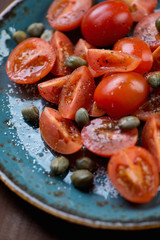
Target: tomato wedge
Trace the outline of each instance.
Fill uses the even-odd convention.
[[[57,110],[47,107],[43,110],[43,111],[40,117],[40,123],[39,121],[40,129],[40,130],[42,137],[49,147],[50,147],[55,151],[62,154],[71,154],[76,152],[80,150],[82,146],[81,138],[79,130],[76,127],[72,121],[68,119],[64,119]]]
[[[96,102],[94,101],[89,112],[89,116],[94,117],[100,117],[106,114],[106,111],[98,106]]]
[[[88,49],[94,48],[93,45],[90,44],[85,40],[81,38],[80,38],[76,44],[74,51],[74,55],[78,56],[86,60],[87,60],[87,55]]]
[[[153,52],[153,63],[151,71],[160,71],[160,46],[156,48]]]
[[[13,81],[20,84],[32,84],[38,81],[47,75],[51,70],[52,69],[56,59],[56,55],[54,50],[51,45],[44,40],[39,38],[28,38],[16,46],[16,47],[11,53],[8,58],[6,65],[6,70],[9,78]]]
[[[50,41],[51,46],[55,49],[56,55],[56,59],[55,63],[51,72],[56,76],[62,76],[67,75],[71,73],[71,69],[70,68],[66,66],[65,62],[67,57],[72,56],[74,52],[74,48],[72,43],[68,37],[63,33],[58,31],[56,31],[52,36],[52,37]]]
[[[158,32],[156,27],[155,24],[157,18],[160,17],[160,12],[155,12],[143,18],[136,26],[134,30],[133,35],[135,37],[137,37],[145,41],[150,47],[153,52],[159,45],[160,47],[160,33]]]
[[[95,88],[95,83],[93,78],[89,70],[86,66],[82,66],[73,71],[63,88],[60,97],[59,105],[58,107],[59,111],[64,118],[75,119],[75,114],[78,109],[83,107],[84,109],[85,107],[88,112],[90,110],[93,100],[93,96]]]
[[[121,130],[118,126],[118,120],[114,120],[109,117],[101,117],[93,120],[86,126],[84,126],[81,132],[82,141],[85,147],[90,151],[97,155],[104,157],[109,157],[118,152],[118,151],[127,147],[135,145],[137,141],[138,137],[138,132],[137,128],[135,128],[131,130]]]
[[[92,0],[54,0],[50,6],[48,10],[47,17],[49,24],[54,28],[61,31],[68,31],[72,30],[76,28],[80,25],[82,18],[86,12],[92,5]]]
[[[52,79],[38,84],[38,89],[41,96],[48,101],[52,103],[58,104],[59,102],[59,100],[60,94],[64,85],[69,78],[69,75],[68,75],[61,77]]]
[[[134,146],[120,151],[110,158],[108,165],[108,173],[111,180],[113,184],[122,196],[129,201],[136,203],[144,203],[148,202],[155,197],[158,191],[159,181],[159,176],[158,172],[157,165],[153,156],[145,149],[141,147]]]
[[[88,51],[87,58],[89,66],[95,71],[99,73],[104,74],[107,72],[129,72],[135,70],[141,62],[141,60],[140,58],[136,56],[121,52],[112,50],[96,49],[89,49]]]
[[[159,170],[160,172],[160,142],[159,138],[160,134],[160,116],[159,116],[155,114],[151,114],[153,115],[149,116],[144,126],[142,133],[142,146],[144,147],[151,152],[151,153],[155,158],[156,159]]]

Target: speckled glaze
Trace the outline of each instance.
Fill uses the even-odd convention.
[[[50,28],[45,18],[47,9],[53,0],[28,0],[24,1],[16,1],[1,15],[0,22],[0,108],[1,112],[0,117],[0,178],[11,190],[30,203],[39,208],[53,215],[72,222],[96,228],[115,229],[139,229],[160,227],[160,193],[150,203],[140,205],[132,204],[121,198],[110,182],[106,173],[107,161],[97,157],[95,160],[99,166],[95,174],[95,181],[93,189],[88,193],[77,190],[71,183],[70,176],[74,167],[74,163],[77,156],[83,154],[83,150],[73,156],[69,156],[71,163],[71,169],[64,175],[56,178],[50,171],[50,162],[56,155],[46,146],[41,137],[38,126],[34,127],[25,122],[21,114],[21,109],[25,106],[33,104],[38,107],[41,112],[45,105],[49,105],[39,95],[37,89],[37,85],[30,85],[22,86],[12,82],[8,78],[5,71],[5,65],[7,57],[16,44],[11,37],[13,32],[20,29],[26,31],[29,24],[39,21],[44,23],[46,28]],[[75,41],[78,37],[77,30],[67,34]]]

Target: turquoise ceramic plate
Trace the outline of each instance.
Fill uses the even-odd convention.
[[[44,23],[46,27],[49,27],[45,19],[46,12],[52,0],[28,0],[24,1],[16,1],[1,15],[0,26],[0,108],[1,112],[0,117],[0,177],[3,182],[18,195],[35,206],[53,215],[72,222],[97,228],[126,229],[130,229],[151,228],[160,226],[160,195],[158,194],[150,203],[139,205],[129,203],[120,197],[109,181],[105,170],[107,163],[102,161],[99,168],[95,174],[95,180],[94,187],[91,192],[87,193],[82,192],[74,188],[70,181],[71,172],[61,177],[54,177],[50,172],[50,162],[53,158],[53,154],[44,143],[40,136],[39,128],[34,128],[26,123],[21,116],[21,109],[25,106],[32,104],[36,105],[41,111],[46,104],[38,94],[36,85],[28,86],[21,86],[14,83],[8,79],[5,70],[5,64],[7,57],[11,51],[16,45],[11,36],[14,31],[20,29],[26,30],[27,26],[33,22],[40,21]],[[72,39],[78,33],[74,32],[71,37]],[[75,154],[72,159],[76,158]],[[73,166],[75,162],[72,160]]]

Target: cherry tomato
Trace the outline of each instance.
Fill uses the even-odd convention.
[[[152,53],[150,48],[147,44],[147,43],[140,39],[131,37],[127,37],[129,38],[124,38],[117,41],[115,44],[113,49],[117,51],[121,51],[132,55],[135,55],[141,58],[142,60],[138,67],[133,71],[135,71],[142,74],[150,71],[151,67],[152,67],[153,59]]]
[[[157,0],[119,0],[125,3],[129,8],[131,12],[132,16],[134,22],[139,22],[141,19],[150,14],[156,9],[157,4]]]
[[[85,40],[81,38],[80,38],[78,42],[77,42],[75,47],[74,54],[76,56],[78,56],[84,59],[85,60],[87,60],[87,53],[88,49],[94,48],[93,45],[90,44]]]
[[[87,57],[88,63],[91,69],[100,74],[104,74],[110,72],[129,72],[134,70],[138,67],[141,62],[141,59],[138,57],[134,55],[130,55],[130,54],[112,50],[96,49],[89,49],[87,55]]]
[[[34,83],[38,81],[47,75],[51,70],[52,69],[56,59],[56,55],[54,49],[45,40],[38,38],[30,38],[25,40],[16,46],[16,47],[11,53],[8,58],[6,65],[6,70],[9,78],[13,81],[20,84],[30,84]]]
[[[81,30],[84,37],[89,43],[95,46],[101,46],[99,47],[109,46],[113,44],[119,39],[127,35],[127,34],[132,26],[132,17],[127,5],[119,1],[108,0],[101,3],[97,4],[88,10],[84,17],[83,17],[81,25]]]
[[[105,78],[100,82],[96,88],[94,95],[94,99],[99,107],[105,109],[107,114],[112,117],[120,117],[131,114],[141,105],[144,103],[148,95],[149,91],[149,87],[145,78],[141,75],[137,73],[133,72],[129,73],[119,73],[111,75]]]
[[[73,0],[75,1],[69,0],[54,0],[50,7],[49,8],[47,15],[47,18],[50,25],[54,28],[61,31],[68,31],[72,30],[76,28],[80,25],[82,18],[87,10],[92,6],[92,0]]]
[[[56,76],[63,76],[71,73],[71,69],[70,68],[66,66],[65,62],[67,57],[72,56],[74,52],[74,48],[72,43],[68,37],[63,33],[58,31],[55,31],[50,41],[50,43],[55,50],[56,54],[56,61],[51,72]]]
[[[138,136],[138,132],[137,128],[135,128],[131,130],[121,130],[118,126],[118,120],[114,120],[109,117],[101,117],[93,120],[87,125],[82,128],[81,135],[82,141],[85,147],[90,151],[97,155],[104,157],[109,157],[118,152],[118,151],[127,147],[135,145],[137,142]]]
[[[136,26],[133,33],[133,36],[141,39],[145,41],[150,47],[153,52],[159,45],[160,47],[160,33],[158,32],[156,27],[155,24],[157,18],[160,17],[160,12],[155,12],[143,18]]]
[[[89,116],[94,117],[100,117],[106,114],[106,111],[103,109],[98,107],[97,103],[94,101],[89,112]]]
[[[75,115],[76,111],[80,108],[86,108],[87,111],[89,111],[91,107],[93,100],[93,96],[95,88],[95,83],[93,78],[89,70],[86,66],[82,66],[73,71],[68,80],[64,86],[61,92],[60,98],[59,105],[58,107],[59,111],[64,118],[75,119]]]
[[[80,150],[82,146],[81,138],[79,130],[76,127],[72,121],[68,119],[64,119],[57,110],[47,107],[43,110],[43,111],[40,117],[39,126],[40,124],[40,131],[42,136],[44,140],[47,144],[50,147],[55,151],[62,154],[71,154],[76,152]]]
[[[160,46],[156,48],[153,52],[153,65],[151,70],[154,71],[160,71]]]
[[[64,85],[69,78],[69,75],[67,75],[65,76],[56,78],[46,81],[43,82],[38,84],[38,89],[41,96],[48,101],[53,103],[58,104],[59,102],[59,100],[60,94]]]
[[[155,197],[158,191],[159,181],[159,176],[156,162],[153,156],[146,149],[136,146],[132,146],[134,147],[127,148],[118,152],[117,154],[113,155],[109,161],[108,166],[108,173],[111,180],[114,185],[119,192],[123,197],[129,201],[137,203],[144,203],[148,202]]]
[[[142,146],[144,147],[151,152],[151,153],[155,158],[156,159],[159,171],[160,171],[160,151],[159,144],[160,144],[159,140],[160,122],[160,115],[153,114],[149,116],[144,126],[142,133]]]

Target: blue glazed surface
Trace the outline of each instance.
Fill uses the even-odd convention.
[[[5,71],[5,65],[7,57],[11,51],[16,45],[11,36],[14,31],[21,29],[25,31],[29,24],[40,21],[44,23],[46,28],[50,28],[45,18],[47,10],[52,0],[27,0],[20,3],[14,8],[4,17],[0,21],[0,107],[1,111],[0,118],[0,175],[2,180],[14,191],[22,197],[36,206],[52,214],[74,222],[74,218],[78,219],[78,223],[95,227],[114,228],[119,228],[119,229],[160,226],[160,193],[150,203],[140,205],[132,204],[121,198],[108,179],[106,171],[107,162],[100,159],[96,159],[97,163],[100,162],[100,167],[95,174],[95,183],[93,189],[88,193],[81,192],[73,187],[70,180],[71,170],[65,176],[59,177],[54,177],[50,171],[50,162],[55,156],[45,144],[40,136],[39,128],[33,127],[27,124],[22,117],[21,113],[21,109],[25,106],[33,104],[37,106],[41,112],[44,107],[47,103],[39,96],[37,89],[37,85],[30,85],[22,86],[12,82],[8,78]],[[74,154],[71,160],[74,168],[74,159],[78,156]],[[74,32],[71,37],[75,39]]]

